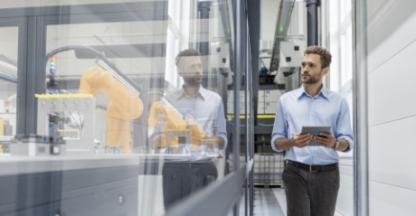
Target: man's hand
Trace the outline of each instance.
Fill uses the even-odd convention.
[[[292,137],[294,138],[280,138],[276,139],[275,143],[274,143],[278,149],[282,150],[286,150],[290,148],[295,146],[300,148],[303,147],[307,146],[312,139],[314,137],[310,134],[296,134]]]
[[[314,137],[310,134],[295,134],[293,138],[291,139],[292,143],[293,146],[300,147],[300,148],[303,147],[307,146],[312,139]]]
[[[313,140],[322,145],[329,148],[334,148],[336,143],[336,139],[331,133],[325,132],[323,132],[316,136],[313,136]]]
[[[218,136],[211,136],[209,137],[205,137],[201,139],[201,143],[207,145],[207,147],[211,149],[216,148],[221,148],[224,144],[224,139],[222,137]]]

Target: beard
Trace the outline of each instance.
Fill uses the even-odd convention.
[[[198,86],[202,84],[202,77],[196,76],[198,77],[188,77],[184,78],[184,80],[187,85],[194,86]]]
[[[301,79],[302,83],[307,84],[315,84],[319,82],[320,80],[320,78],[309,75],[303,76],[302,74]]]

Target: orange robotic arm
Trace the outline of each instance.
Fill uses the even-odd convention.
[[[107,146],[114,147],[121,146],[124,152],[129,153],[133,151],[130,144],[131,138],[131,130],[130,121],[141,116],[143,109],[143,104],[139,96],[131,91],[119,81],[112,76],[111,73],[98,66],[95,66],[88,69],[82,76],[80,82],[80,93],[86,93],[95,95],[99,90],[110,98],[109,104],[108,104],[106,116],[107,124]]]
[[[149,128],[153,129],[153,133],[159,133],[154,130],[159,121],[163,118],[164,123],[160,129],[162,134],[158,134],[152,139],[157,139],[156,147],[176,147],[179,142],[178,136],[174,136],[169,139],[168,132],[171,132],[172,134],[188,131],[190,132],[191,139],[191,143],[195,145],[199,144],[202,138],[206,135],[204,131],[198,126],[196,122],[191,119],[184,120],[183,116],[171,105],[166,103],[163,101],[157,101],[152,104],[149,115],[148,124]]]

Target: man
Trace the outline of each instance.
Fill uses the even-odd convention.
[[[334,214],[339,184],[338,155],[336,151],[345,152],[352,149],[353,139],[348,106],[346,100],[335,93],[323,88],[322,80],[324,76],[328,74],[331,61],[331,55],[326,49],[316,46],[312,46],[305,49],[301,72],[302,87],[282,95],[277,106],[276,117],[273,130],[271,143],[274,150],[278,152],[285,152],[286,167],[283,173],[283,180],[285,184],[287,202],[288,216],[333,216]],[[301,134],[302,126],[331,126],[331,133],[323,132],[318,135]],[[311,142],[319,143],[318,146],[310,146]]]
[[[187,118],[194,120],[197,124],[206,134],[200,142],[208,141],[216,146],[211,146],[209,147],[224,149],[226,142],[226,125],[224,109],[221,97],[215,92],[205,89],[202,85],[202,79],[203,67],[200,53],[194,49],[186,49],[179,53],[175,59],[178,73],[184,80],[184,84],[181,89],[165,96],[166,101],[172,105],[187,121]]]
[[[168,119],[165,128],[171,130],[178,130],[179,128],[192,128],[192,139],[193,153],[198,155],[194,157],[180,161],[166,161],[163,168],[163,177],[164,199],[165,207],[169,207],[175,202],[187,196],[191,193],[205,186],[217,178],[217,170],[211,159],[204,156],[204,152],[214,149],[224,150],[227,143],[226,123],[224,109],[221,97],[216,93],[202,87],[202,76],[203,70],[201,58],[199,52],[193,49],[188,49],[179,53],[176,58],[176,63],[178,75],[182,77],[184,81],[182,88],[165,96],[162,100],[165,106],[169,106],[174,108],[179,113],[180,119],[174,117],[175,113],[165,110],[165,118],[177,119],[170,123]],[[165,139],[167,143],[163,147],[171,147],[172,140]],[[182,127],[181,121],[185,122],[188,126]],[[151,112],[150,116],[157,115],[157,112]],[[196,125],[197,129],[189,125]],[[180,143],[184,140],[175,140]]]

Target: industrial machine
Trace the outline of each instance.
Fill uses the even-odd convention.
[[[83,46],[64,46],[51,51],[46,56],[48,61],[49,69],[47,76],[47,88],[50,93],[60,93],[55,78],[55,63],[54,56],[59,53],[72,50],[95,56],[96,60],[96,64],[87,69],[82,75],[80,81],[79,93],[84,94],[88,94],[94,96],[100,92],[106,95],[109,99],[106,112],[106,143],[105,148],[113,152],[132,153],[131,138],[131,121],[140,117],[143,111],[143,103],[139,96],[139,88],[100,52],[91,47]],[[91,140],[91,145],[94,145],[94,139],[87,138]],[[48,121],[52,124],[54,122]]]
[[[154,147],[158,148],[173,147],[173,148],[178,147],[178,144],[189,144],[198,145],[205,136],[205,133],[197,124],[192,118],[183,116],[166,100],[162,99],[161,101],[157,101],[152,104],[150,111],[148,123],[150,138],[150,142],[152,142]]]
[[[107,138],[106,147],[120,147],[123,152],[128,153],[132,153],[132,148],[130,144],[131,136],[131,131],[130,120],[140,117],[143,111],[143,104],[139,96],[131,91],[107,71],[103,68],[99,66],[93,66],[86,71],[81,78],[80,85],[80,93],[92,94],[93,95],[100,91],[102,92],[110,98],[107,108],[106,118],[107,124]]]
[[[94,130],[95,118],[95,98],[90,94],[38,94],[36,97],[38,101],[37,128],[37,134],[43,136],[48,136],[54,139],[59,139],[60,136],[66,142],[65,151],[68,152],[80,153],[85,152],[92,152],[94,148],[94,142],[95,134]]]

